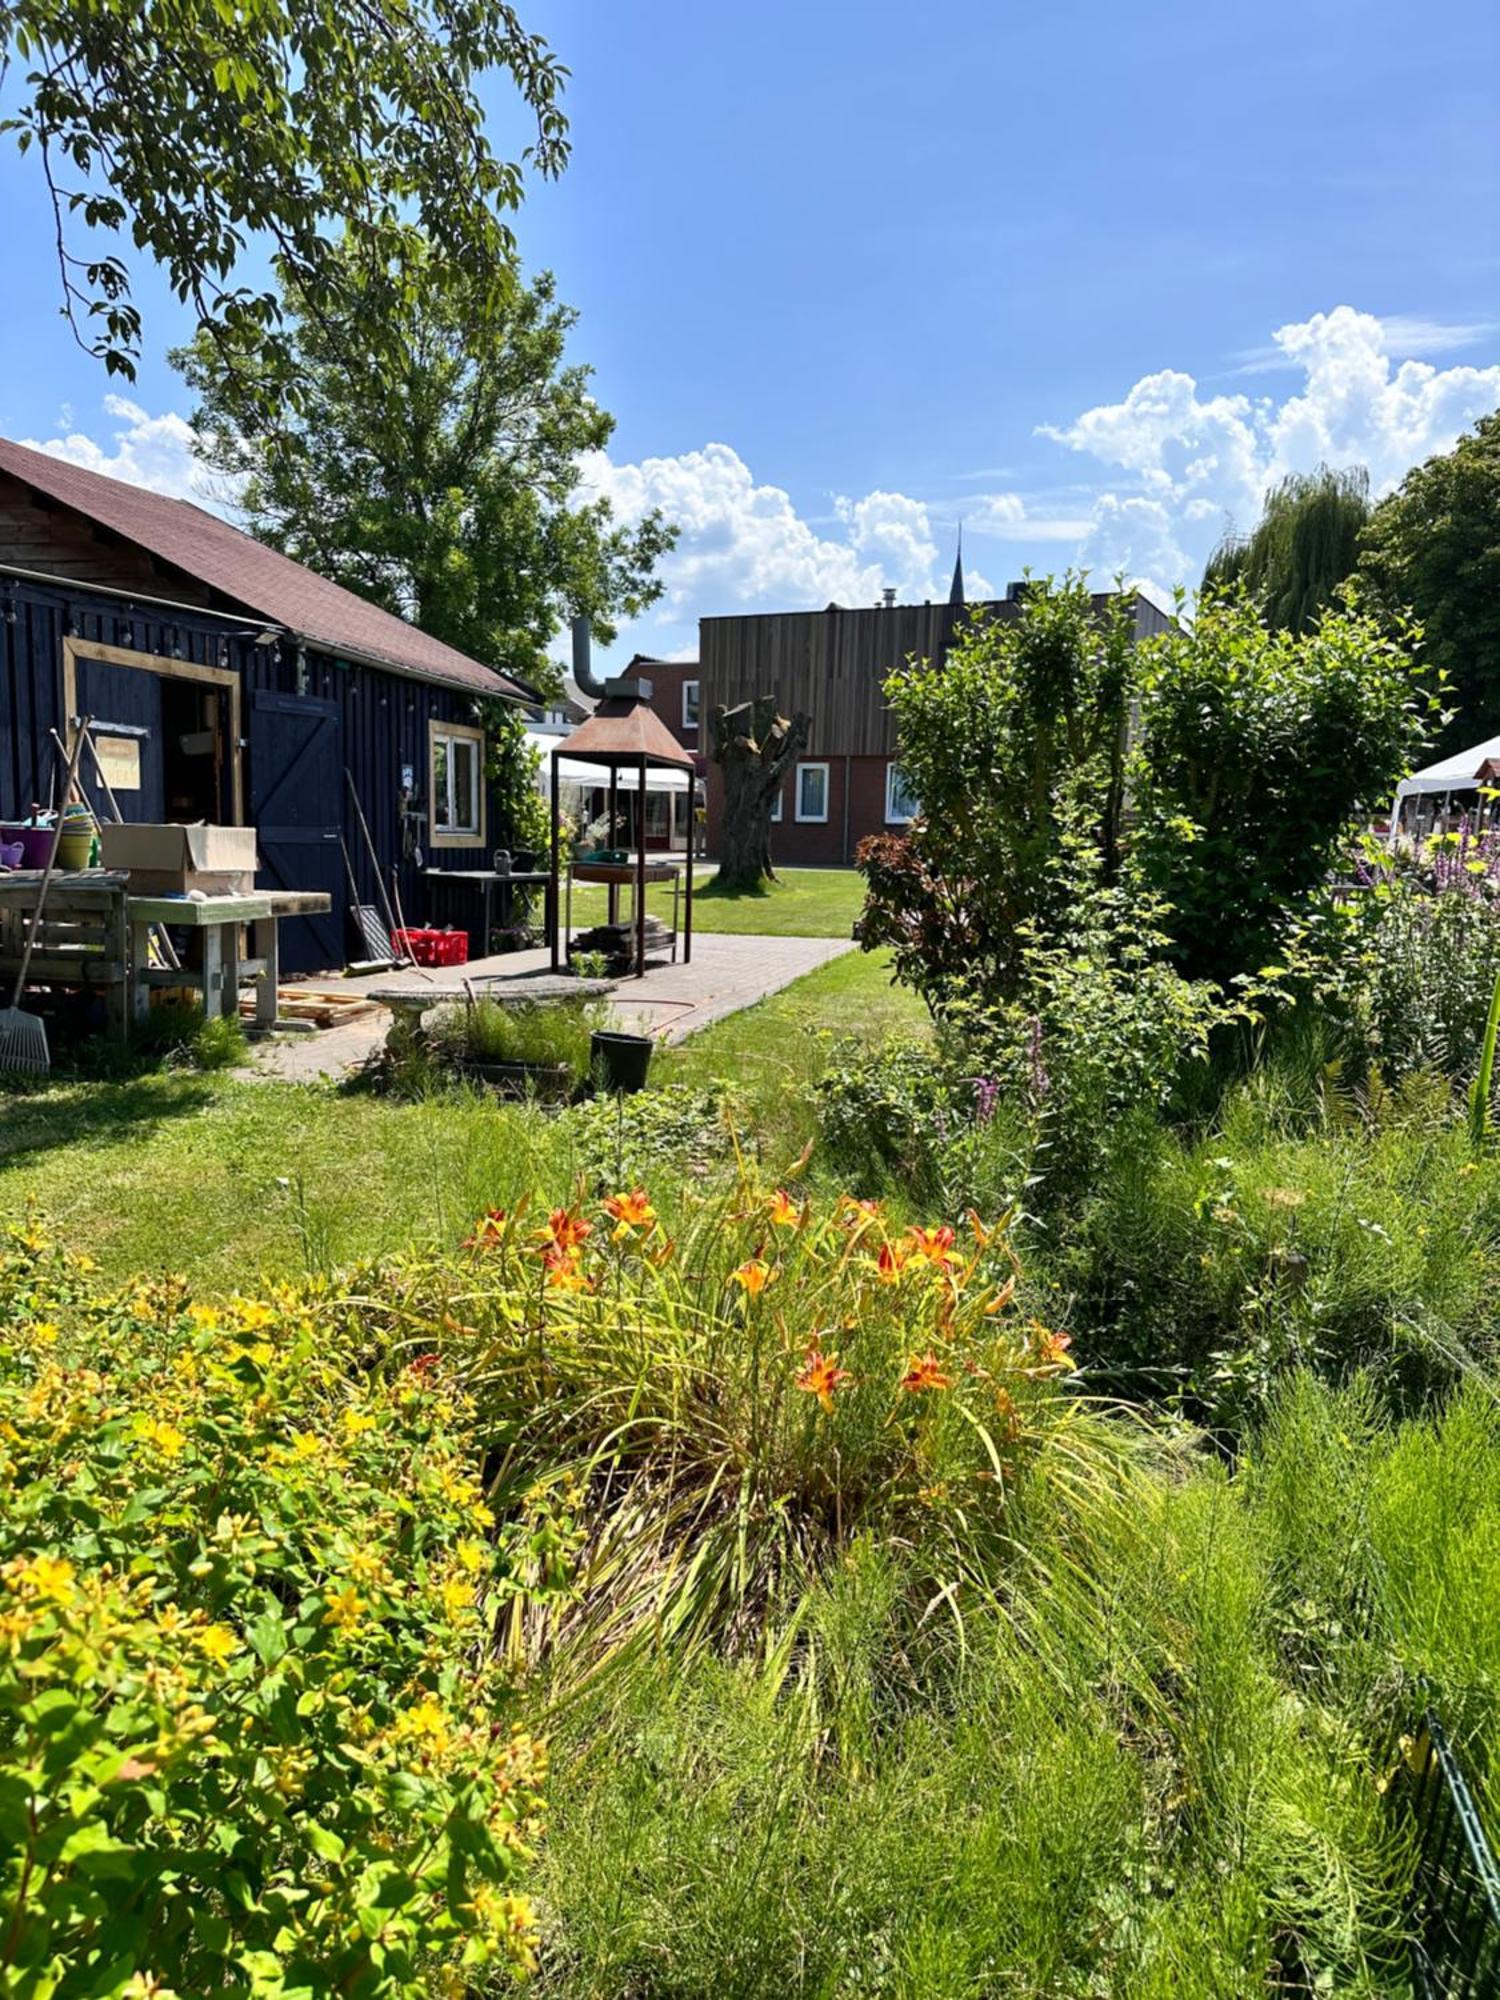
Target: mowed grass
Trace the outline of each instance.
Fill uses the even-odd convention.
[[[259,1275],[329,1268],[412,1246],[452,1243],[485,1206],[511,1204],[528,1192],[564,1197],[582,1165],[573,1119],[458,1091],[406,1104],[317,1085],[290,1085],[220,1074],[162,1073],[116,1083],[65,1081],[0,1095],[0,1213],[15,1214],[34,1196],[70,1245],[93,1255],[112,1276],[166,1269],[188,1271],[201,1288],[223,1292],[252,1286]],[[885,958],[851,953],[656,1060],[653,1082],[725,1085],[741,1141],[773,1166],[793,1158],[813,1132],[812,1087],[833,1036],[852,1031],[873,1039],[920,1011],[911,996],[891,987]]]
[[[695,931],[725,933],[809,937],[848,937],[865,899],[863,880],[854,869],[792,869],[754,892],[736,893],[718,888],[716,868],[700,864],[695,870],[693,919]],[[607,890],[593,885],[575,885],[573,893],[573,924],[575,931],[605,920]],[[669,924],[672,916],[671,884],[648,886],[647,911]],[[628,895],[622,895],[621,910],[628,908]]]

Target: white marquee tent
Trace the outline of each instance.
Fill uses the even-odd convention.
[[[1492,760],[1500,761],[1500,737],[1496,737],[1449,756],[1401,781],[1396,791],[1391,818],[1391,839],[1395,840],[1404,803],[1409,799],[1478,789],[1486,781],[1479,775]]]

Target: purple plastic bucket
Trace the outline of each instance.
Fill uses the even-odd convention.
[[[19,842],[23,850],[20,868],[41,869],[45,867],[58,831],[57,827],[8,826],[0,829],[0,838],[9,843]]]

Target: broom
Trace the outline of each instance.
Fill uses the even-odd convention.
[[[58,822],[28,926],[10,1008],[0,1011],[0,1070],[45,1075],[50,1072],[50,1058],[44,1021],[39,1017],[22,1011],[19,1005],[41,921],[46,895],[54,869],[61,828]],[[63,799],[70,797],[76,778],[83,742],[91,717],[81,717],[77,728],[69,759]]]

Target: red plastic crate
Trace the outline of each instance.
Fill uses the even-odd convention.
[[[468,935],[462,930],[419,928],[408,928],[393,931],[393,941],[397,948],[406,951],[418,965],[431,968],[464,965],[468,957]]]

